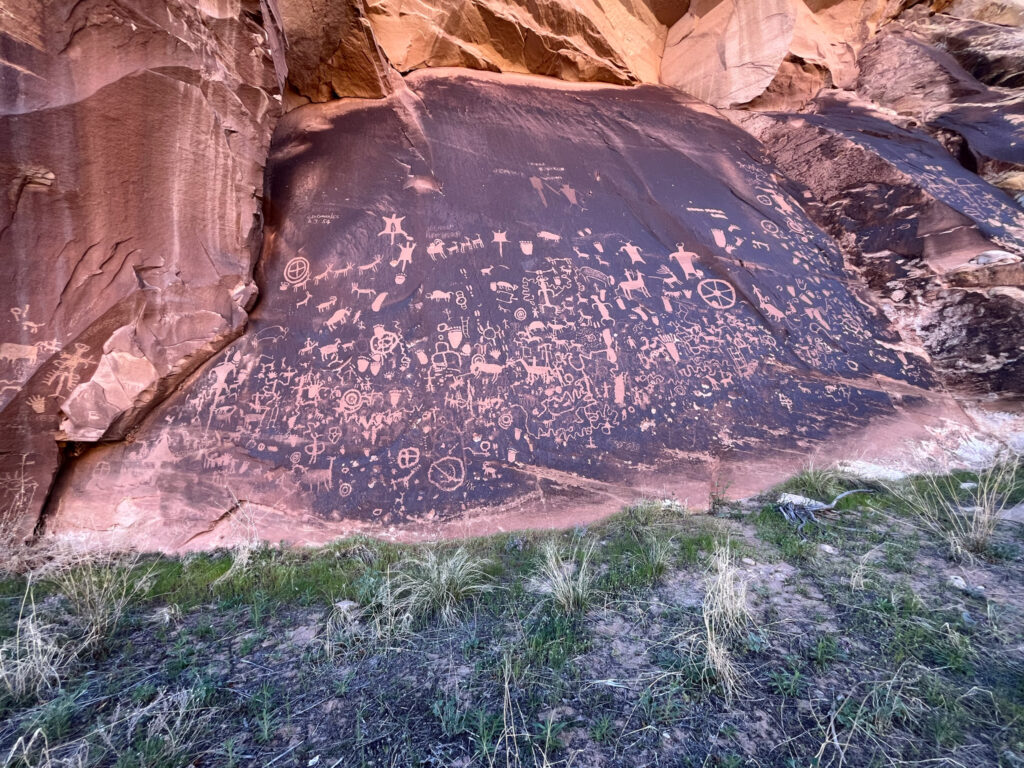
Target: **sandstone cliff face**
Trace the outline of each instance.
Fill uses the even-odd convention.
[[[973,171],[1012,194],[1024,193],[1024,91],[1013,86],[1024,48],[1024,29],[1009,29],[937,16],[917,19],[911,23],[894,25],[878,36],[862,53],[857,88],[858,93],[911,119],[921,122]],[[1001,86],[988,85],[978,78],[1001,82]]]
[[[279,12],[286,42],[287,82],[300,101],[324,102],[337,97],[380,97],[391,91],[391,75],[432,67],[463,67],[498,72],[541,74],[569,81],[593,81],[622,84],[657,81],[666,28],[661,19],[678,18],[672,3],[650,4],[636,0],[565,2],[558,0],[475,0],[466,3],[449,0],[382,0],[342,2],[331,0],[268,0]]]
[[[836,435],[868,447],[872,427],[926,430],[935,418],[964,419],[941,389],[999,404],[1021,395],[1024,147],[1020,2],[857,0],[605,0],[572,4],[559,0],[66,0],[12,0],[0,12],[0,277],[9,288],[0,316],[0,527],[52,532],[97,529],[113,540],[170,548],[213,545],[242,501],[258,510],[265,535],[317,541],[356,525],[372,531],[481,513],[514,515],[532,505],[548,520],[561,497],[595,510],[615,505],[645,481],[686,494],[688,480],[739,458],[751,478],[754,453],[786,444],[794,461]],[[271,173],[263,179],[269,140],[280,112],[290,110],[277,131]],[[714,107],[737,107],[728,116],[762,145],[727,125]]]
[[[0,113],[0,253],[0,277],[8,304],[0,319],[0,518],[19,520],[23,531],[34,526],[58,464],[57,439],[84,442],[127,435],[142,413],[227,340],[241,332],[255,289],[250,275],[258,241],[262,168],[277,105],[265,35],[253,7],[236,2],[69,2],[13,2],[0,15],[2,106]]]
[[[879,26],[899,12],[901,3],[890,0],[842,0],[833,3],[820,0],[697,0],[669,31],[661,68],[661,82],[685,91],[717,107],[729,107],[754,101],[771,89],[766,106],[782,101],[807,100],[823,86],[851,87],[857,76],[857,53]]]
[[[812,217],[841,242],[852,266],[861,272],[907,343],[918,343],[949,385],[983,396],[1018,394],[1024,377],[1024,273],[1020,257],[1024,252],[1024,212],[1004,193],[964,169],[942,145],[921,131],[894,125],[868,105],[832,95],[816,100],[813,112],[740,116],[738,120],[761,140],[785,174],[809,186],[816,202],[806,208]]]
[[[266,244],[260,265],[262,299],[248,332],[170,401],[129,445],[94,451],[68,475],[50,520],[51,531],[74,529],[86,518],[115,538],[149,542],[162,535],[179,548],[207,544],[226,532],[217,519],[243,494],[265,529],[289,537],[289,518],[301,510],[305,536],[328,535],[334,524],[388,526],[446,520],[510,504],[539,506],[545,497],[626,498],[655,483],[679,493],[670,474],[728,454],[752,458],[767,447],[808,446],[931,399],[932,376],[921,358],[898,350],[880,315],[844,284],[841,252],[807,218],[752,139],[695,100],[665,88],[578,88],[437,69],[408,79],[410,89],[382,101],[303,107],[279,124],[268,170]],[[133,468],[106,474],[99,467]]]

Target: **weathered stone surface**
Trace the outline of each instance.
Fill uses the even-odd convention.
[[[125,436],[149,405],[242,328],[254,293],[251,271],[259,236],[259,199],[263,162],[277,105],[265,37],[256,20],[258,6],[229,1],[39,2],[15,0],[0,10],[0,93],[0,281],[5,287],[0,312],[0,523],[17,523],[22,533],[32,529],[59,462],[57,440],[86,441]]]
[[[559,0],[474,0],[468,3],[449,0],[375,0],[367,4],[367,13],[376,38],[392,65],[403,73],[428,67],[460,66],[492,71],[541,74],[569,81],[596,81],[612,83],[656,82],[666,31],[649,4],[635,0],[581,0],[570,3]]]
[[[715,106],[728,107],[748,102],[760,95],[768,87],[788,52],[796,27],[796,3],[792,0],[760,0],[753,2],[738,0],[695,0],[685,15],[669,30],[661,68],[661,82],[678,88]]]
[[[1004,0],[1000,1],[986,0],[954,0],[950,3],[938,3],[943,6],[942,11],[954,16],[1008,26],[1024,27],[1024,2],[1020,0]]]
[[[989,86],[1016,88],[1024,87],[1024,26],[1010,27],[1004,25],[961,19],[944,14],[934,14],[927,17],[915,20],[909,26],[914,33],[951,54],[964,69],[976,79]]]
[[[839,240],[852,264],[859,269],[908,343],[924,349],[945,380],[959,390],[976,395],[1018,395],[1024,378],[1024,272],[1024,213],[1009,197],[960,166],[939,143],[921,132],[896,126],[886,117],[845,96],[820,97],[811,113],[735,116],[767,146],[773,159],[787,175],[809,186],[817,203],[807,207],[813,218]]]
[[[663,19],[676,20],[685,10],[685,4],[633,0],[566,2],[562,0],[474,0],[468,3],[445,0],[265,0],[281,20],[285,52],[290,108],[305,101],[324,102],[339,97],[381,97],[392,91],[394,75],[425,68],[457,66],[499,72],[534,73],[572,81],[595,81],[612,83],[657,82],[666,29]]]
[[[965,70],[953,55],[922,39],[922,35],[942,36],[940,22],[926,20],[909,27],[897,23],[889,26],[864,48],[860,58],[860,73],[856,88],[859,94],[914,120],[922,122],[968,167],[1012,194],[1024,192],[1024,92],[986,86]]]
[[[362,0],[264,0],[280,21],[283,37],[280,43],[284,56],[286,72],[282,82],[291,96],[287,106],[297,105],[305,101],[322,102],[341,97],[379,98],[390,92],[390,68],[384,55],[378,46]]]
[[[697,0],[669,30],[661,70],[661,80],[718,107],[732,107],[765,97],[751,105],[756,108],[797,107],[815,95],[822,86],[852,87],[857,75],[857,53],[880,25],[899,11],[900,3],[888,0]]]
[[[97,447],[78,459],[59,487],[47,530],[62,531],[88,524],[111,538],[176,548],[211,545],[241,501],[250,506],[265,536],[294,540],[321,539],[363,524],[377,529],[486,514],[514,514],[565,498],[578,515],[626,500],[644,486],[679,493],[689,470],[705,476],[731,456],[753,464],[766,446],[798,463],[809,450],[875,423],[886,423],[888,443],[898,443],[888,419],[929,403],[932,377],[915,353],[903,351],[879,312],[856,297],[835,244],[809,221],[754,141],[701,104],[667,88],[553,87],[540,80],[447,71],[410,76],[410,90],[379,101],[303,107],[288,114],[278,129],[270,162],[265,246],[259,276],[263,293],[249,333],[222,352],[156,411],[132,443]]]

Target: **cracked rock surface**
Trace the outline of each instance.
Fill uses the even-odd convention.
[[[173,548],[200,546],[237,499],[249,500],[267,537],[316,541],[357,526],[380,530],[488,516],[506,523],[532,511],[557,520],[559,500],[600,508],[655,486],[680,497],[718,461],[753,461],[770,447],[800,455],[877,423],[892,425],[919,412],[945,414],[949,406],[923,357],[902,349],[883,317],[848,280],[839,248],[801,210],[793,188],[752,139],[707,106],[668,87],[572,87],[543,80],[435,69],[407,79],[410,86],[386,99],[303,106],[279,123],[268,167],[266,238],[258,273],[262,298],[247,332],[159,408],[131,443],[93,449],[68,472],[48,524],[52,531],[72,530],[88,521],[115,540],[156,541]]]
[[[137,424],[141,415],[222,344],[241,332],[256,289],[250,276],[258,242],[262,168],[274,118],[279,110],[272,66],[255,4],[235,2],[99,1],[41,3],[12,0],[0,15],[2,105],[0,111],[0,275],[7,306],[0,320],[0,520],[16,521],[22,532],[29,530],[43,505],[59,461],[58,440],[84,442],[123,437]]]
[[[317,541],[351,530],[406,537],[585,522],[649,492],[699,500],[731,481],[733,494],[754,493],[805,462],[907,454],[907,446],[972,440],[979,430],[1018,440],[1024,373],[1024,136],[1021,4],[980,0],[583,0],[7,0],[0,16],[0,536],[89,531],[112,542],[172,550],[228,542],[243,510],[270,540]]]

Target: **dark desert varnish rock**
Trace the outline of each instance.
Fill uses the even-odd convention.
[[[920,345],[945,383],[960,392],[989,398],[1017,398],[1024,378],[1024,306],[1021,293],[1024,246],[1024,213],[1010,196],[962,167],[936,140],[918,129],[896,125],[867,104],[844,95],[820,95],[805,113],[733,114],[766,146],[773,160],[788,177],[807,185],[817,203],[806,207],[813,219],[843,243],[848,256],[886,307],[886,314],[908,339]]]
[[[359,526],[376,531],[490,515],[495,528],[511,510],[568,501],[581,521],[650,487],[677,492],[687,471],[723,460],[751,463],[784,450],[798,462],[816,448],[935,401],[931,375],[922,360],[904,353],[879,313],[859,298],[834,242],[813,225],[754,140],[707,107],[665,87],[550,86],[544,80],[438,70],[409,77],[410,88],[382,101],[357,101],[302,107],[279,124],[269,163],[265,244],[257,275],[262,295],[246,335],[219,354],[155,412],[130,444],[97,447],[81,458],[63,481],[48,529],[101,528],[169,548],[209,546],[241,502],[249,502],[267,536],[298,541],[322,539]]]

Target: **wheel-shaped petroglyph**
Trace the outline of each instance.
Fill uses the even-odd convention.
[[[308,278],[310,274],[310,262],[304,257],[298,256],[293,258],[286,264],[283,274],[284,279],[291,285],[299,285],[305,282]]]
[[[451,492],[461,487],[465,480],[466,475],[464,461],[457,457],[448,456],[437,460],[431,464],[428,473],[428,478],[431,483],[442,491]]]
[[[420,460],[420,452],[418,448],[412,447],[406,447],[399,450],[397,454],[396,461],[399,468],[406,470],[411,469],[418,465]]]
[[[731,284],[723,280],[717,279],[705,279],[700,282],[697,289],[699,296],[710,306],[717,309],[728,309],[735,305],[736,301],[735,291]]]

